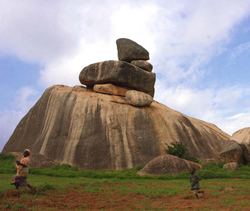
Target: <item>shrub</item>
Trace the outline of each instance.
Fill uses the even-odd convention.
[[[164,143],[167,145],[168,149],[166,149],[166,151],[167,153],[178,157],[181,158],[194,162],[199,163],[199,159],[198,161],[195,157],[191,157],[187,156],[188,150],[185,145],[180,142],[171,142],[170,144]]]
[[[13,160],[14,162],[15,158],[14,155],[10,154],[0,154],[0,160]]]
[[[176,156],[180,158],[186,158],[186,152],[188,151],[186,147],[186,145],[185,145],[180,142],[171,142],[170,144],[164,143],[167,145],[168,149],[166,149],[166,152],[169,154]]]
[[[145,167],[145,165],[140,165],[135,168],[137,170],[135,171],[140,171],[141,169]]]
[[[1,154],[0,157],[0,172],[1,174],[6,173],[4,174],[8,173],[12,173],[10,174],[16,173],[16,168],[14,164],[15,158],[12,154]]]

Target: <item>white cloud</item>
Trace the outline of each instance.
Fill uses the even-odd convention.
[[[231,53],[229,61],[230,59],[230,63],[234,63],[237,58],[238,57],[243,55],[241,54],[246,54],[250,52],[250,42],[246,42],[246,43],[241,44],[234,48],[232,52]]]
[[[127,1],[123,3],[117,2],[108,7],[111,1],[107,1],[100,5],[92,4],[87,4],[70,5],[74,8],[76,5],[82,19],[77,19],[78,31],[73,29],[71,31],[79,34],[77,45],[75,52],[67,54],[51,61],[41,72],[41,83],[45,86],[61,83],[69,85],[78,84],[78,74],[83,67],[89,64],[105,60],[117,60],[115,40],[121,37],[125,37],[133,39],[143,46],[150,52],[151,60],[155,67],[154,71],[159,74],[168,83],[177,83],[181,80],[191,83],[196,82],[205,72],[204,67],[210,60],[213,56],[221,54],[225,49],[225,44],[230,41],[230,34],[233,27],[243,19],[247,15],[250,10],[250,3],[243,1],[236,5],[234,1],[227,2],[223,1],[219,3],[216,1],[195,1],[183,3],[176,3],[176,1],[169,1],[166,7],[161,1],[153,3],[149,1],[138,3]],[[95,11],[90,9],[95,7]]]
[[[235,86],[219,88],[210,88],[202,90],[198,90],[197,88],[188,87],[183,85],[180,85],[176,87],[165,87],[164,81],[158,80],[156,88],[157,92],[155,98],[157,101],[161,102],[169,107],[195,118],[197,118],[214,124],[221,128],[224,131],[230,134],[242,128],[246,127],[250,125],[250,110],[248,104],[248,100],[250,96],[250,87],[238,86],[240,85]]]
[[[239,113],[237,114],[226,118],[226,120],[237,120],[243,118],[244,118],[249,114],[247,113]]]
[[[98,1],[52,1],[48,3],[44,1],[34,1],[30,0],[22,1],[14,0],[12,1],[0,1],[0,7],[3,8],[0,15],[1,26],[0,24],[0,48],[3,54],[15,55],[20,59],[29,62],[38,62],[47,65],[57,59],[77,54],[83,46],[81,46],[81,40],[84,38],[88,43],[93,43],[101,37],[106,40],[108,40],[110,28],[108,23],[110,11],[107,3],[106,5]]]
[[[158,34],[158,47],[154,58],[158,67],[157,72],[164,72],[165,77],[164,79],[169,83],[177,82],[183,79],[187,81],[189,80],[196,81],[204,67],[211,59],[213,57],[220,54],[225,50],[226,44],[230,41],[233,28],[245,18],[249,13],[250,2],[244,1],[239,2],[233,1],[187,1],[180,4],[176,4],[175,8],[165,6],[159,9],[158,13],[157,24],[154,29]],[[174,13],[168,12],[168,7]]]
[[[228,118],[223,118],[213,123],[216,124],[221,128],[221,129],[225,131],[231,135],[235,132],[243,128],[248,127],[249,127],[250,123],[250,109],[246,109],[242,111],[245,113],[239,113],[235,115],[227,117]]]
[[[4,145],[8,140],[13,132],[18,123],[29,110],[35,103],[36,102],[38,97],[37,94],[38,92],[34,89],[30,87],[22,87],[21,89],[17,91],[16,96],[13,102],[12,101],[12,106],[8,109],[6,109],[0,113],[0,151],[1,151]]]
[[[32,107],[35,103],[37,99],[37,97],[38,91],[35,89],[31,87],[23,87],[17,91],[14,102],[13,101],[13,105],[14,107],[19,109],[19,111],[23,112],[27,112],[28,109]]]
[[[200,1],[194,0],[186,2],[165,1],[113,1],[109,0],[103,1],[54,1],[48,4],[43,1],[14,1],[0,2],[1,8],[5,8],[0,15],[1,24],[0,29],[0,48],[3,54],[14,55],[23,60],[28,61],[39,62],[44,65],[41,73],[43,86],[61,83],[71,84],[75,82],[76,71],[91,63],[106,59],[117,59],[116,52],[115,39],[122,37],[131,38],[149,50],[156,72],[162,74],[167,82],[177,82],[182,79],[195,81],[204,73],[203,66],[216,54],[220,54],[224,49],[224,44],[230,40],[230,33],[234,26],[249,14],[250,6],[250,1]]]
[[[110,9],[108,9],[111,17],[103,20],[103,25],[97,25],[98,21],[97,19],[92,29],[86,34],[83,33],[79,43],[79,51],[74,54],[69,54],[65,57],[60,57],[44,67],[44,68],[41,72],[41,76],[40,83],[46,87],[51,85],[60,83],[61,84],[72,85],[79,84],[78,76],[82,68],[92,63],[108,60],[118,60],[117,55],[116,39],[122,37],[127,37],[137,41],[142,45],[148,49],[154,50],[154,36],[141,37],[142,34],[150,34],[150,28],[147,27],[147,23],[151,21],[152,25],[152,18],[156,12],[156,8],[151,7],[146,5],[139,8],[133,8],[128,5],[124,5],[119,8],[112,14]],[[90,17],[94,17],[96,11],[89,12]],[[112,30],[113,33],[108,37],[106,33],[108,31]],[[98,35],[94,35],[97,31],[101,31]],[[98,6],[97,10],[102,10]],[[102,17],[102,12],[99,17]],[[90,34],[92,30],[93,34]]]
[[[76,15],[72,14],[71,16],[61,15],[71,8],[66,7],[64,8],[56,1],[51,2],[48,4],[43,1],[14,1],[0,1],[0,7],[2,8],[0,18],[1,24],[0,29],[1,33],[0,38],[0,48],[3,53],[16,56],[20,59],[27,62],[33,61],[31,62],[47,63],[55,58],[59,55],[63,55],[77,50],[78,34],[72,32],[71,30],[75,28],[74,19]]]

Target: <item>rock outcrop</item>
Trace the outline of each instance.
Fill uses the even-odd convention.
[[[243,150],[243,154],[244,158],[247,163],[250,163],[250,127],[248,127],[243,129],[242,129],[236,132],[232,135],[231,139],[234,140],[239,143]]]
[[[221,161],[224,162],[228,163],[233,162],[243,163],[244,159],[243,158],[243,151],[239,144],[236,141],[230,140],[228,141],[227,141],[223,147],[223,149],[222,151],[219,155]]]
[[[191,167],[194,167],[197,171],[202,169],[202,167],[200,164],[196,163],[171,155],[164,155],[155,158],[148,163],[144,168],[137,172],[137,174],[142,175],[155,175],[172,174],[172,175],[181,173],[189,171]]]
[[[25,148],[29,148],[34,154],[41,154],[52,160],[62,163],[67,163],[71,165],[75,165],[80,168],[96,170],[103,169],[111,169],[116,170],[130,168],[145,164],[154,158],[166,154],[165,149],[165,143],[169,144],[174,141],[179,141],[186,145],[190,153],[189,156],[194,156],[198,159],[218,158],[219,154],[222,150],[225,142],[229,139],[228,135],[212,124],[193,118],[187,116],[171,109],[155,101],[149,106],[141,107],[130,106],[127,102],[124,97],[97,93],[91,89],[80,86],[72,87],[57,85],[47,89],[39,100],[23,118],[19,123],[11,137],[4,147],[2,153],[17,152],[22,152]]]
[[[39,154],[57,162],[75,165],[80,168],[96,170],[105,169],[119,170],[133,167],[147,163],[154,158],[165,154],[165,143],[169,144],[174,141],[179,141],[186,145],[189,152],[188,156],[200,159],[218,159],[219,155],[223,148],[224,144],[230,137],[215,126],[211,124],[189,117],[171,109],[153,100],[155,79],[155,74],[151,72],[153,67],[148,61],[149,57],[148,51],[134,41],[127,39],[117,39],[118,61],[107,61],[95,63],[83,68],[79,76],[80,82],[87,87],[80,86],[70,87],[59,85],[48,88],[43,95],[24,118],[20,122],[9,140],[3,149],[2,153],[21,152],[27,147],[35,154]]]

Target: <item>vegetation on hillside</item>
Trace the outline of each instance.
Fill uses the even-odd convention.
[[[111,178],[120,179],[149,179],[164,180],[181,179],[185,179],[189,178],[189,172],[182,173],[177,175],[168,175],[150,176],[144,175],[146,176],[140,176],[136,174],[143,166],[139,166],[135,168],[118,171],[107,170],[95,171],[80,169],[76,167],[66,164],[62,164],[49,168],[29,168],[29,173],[35,175],[43,175],[57,177],[64,177],[73,178],[77,177],[105,179]],[[229,172],[223,168],[223,163],[219,164],[215,164],[203,165],[203,170],[199,171],[199,175],[204,179],[221,178],[239,178],[250,179],[250,165],[244,165],[240,166],[240,169],[234,172]],[[14,163],[15,159],[13,155],[9,154],[5,155],[0,155],[0,174],[16,174],[16,169]]]
[[[204,165],[202,170],[197,173],[202,177],[201,186],[202,190],[205,190],[205,196],[201,196],[201,201],[208,202],[198,206],[190,189],[189,176],[189,172],[182,173],[177,175],[141,176],[135,174],[144,166],[140,166],[136,168],[119,171],[94,171],[79,169],[76,167],[65,164],[58,165],[51,168],[29,168],[30,173],[28,181],[37,188],[34,195],[26,188],[15,191],[15,187],[10,185],[10,181],[17,171],[14,164],[15,159],[13,155],[0,155],[0,210],[19,210],[23,209],[30,210],[44,210],[49,205],[52,210],[70,210],[74,207],[80,210],[89,209],[122,209],[127,208],[129,211],[131,208],[141,210],[150,209],[155,210],[174,209],[176,210],[191,206],[196,210],[204,209],[213,210],[222,208],[226,210],[230,209],[245,210],[249,207],[249,193],[250,165],[242,165],[238,171],[230,172],[222,168],[224,164],[214,164]],[[70,198],[65,202],[65,195]],[[218,203],[214,203],[215,198]]]
[[[188,156],[188,151],[187,146],[180,142],[171,142],[170,144],[164,143],[166,144],[168,148],[166,149],[166,153],[172,155],[176,156],[180,158],[184,159],[198,163],[199,163],[199,159],[198,161],[195,157],[192,157]]]

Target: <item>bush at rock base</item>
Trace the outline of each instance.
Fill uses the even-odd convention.
[[[164,143],[167,145],[168,149],[166,149],[166,153],[169,154],[176,156],[180,158],[182,158],[193,162],[200,163],[199,160],[194,157],[187,156],[188,150],[184,144],[180,142],[171,142],[170,144]]]

